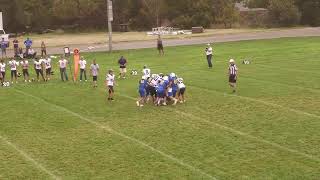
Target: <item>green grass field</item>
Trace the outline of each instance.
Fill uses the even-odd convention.
[[[35,83],[27,84],[21,83],[8,88],[0,88],[1,117],[0,122],[0,179],[320,179],[320,37],[289,38],[269,40],[220,43],[215,45],[215,69],[209,70],[206,65],[203,46],[166,47],[166,56],[160,58],[154,49],[135,50],[116,52],[110,55],[105,53],[85,54],[88,59],[96,58],[102,70],[99,80],[99,89],[93,89],[89,83],[60,82],[56,67],[55,79],[48,83]],[[151,105],[141,108],[135,106],[139,76],[131,76],[125,80],[119,79],[114,102],[106,102],[106,93],[103,80],[107,69],[112,68],[118,70],[116,62],[122,53],[129,61],[129,69],[140,69],[146,64],[155,72],[169,73],[174,72],[185,79],[187,103],[175,106],[155,107]],[[237,60],[240,72],[238,93],[233,95],[227,84],[227,68],[229,57]],[[245,59],[251,60],[252,64],[243,66],[239,61]]]

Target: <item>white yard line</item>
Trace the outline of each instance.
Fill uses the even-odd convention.
[[[97,127],[105,130],[111,133],[119,136],[130,141],[140,145],[150,150],[151,151],[161,155],[162,156],[170,160],[175,162],[188,169],[198,173],[205,177],[209,178],[210,179],[216,179],[216,178],[209,174],[197,168],[192,166],[173,156],[165,153],[149,145],[144,142],[132,137],[126,135],[111,128],[107,126],[104,126],[99,123],[95,121],[85,117],[77,113],[58,105],[48,102],[43,99],[24,92],[19,90],[15,89],[15,91],[21,94],[38,100],[42,102],[52,106],[59,110],[70,114],[78,118],[96,126]]]
[[[250,101],[255,102],[266,105],[273,107],[279,108],[293,112],[297,114],[304,115],[315,118],[320,119],[320,116],[315,114],[309,113],[304,111],[298,110],[292,108],[284,107],[284,106],[269,102],[253,98],[242,96],[234,94],[229,94],[218,91],[217,90],[209,89],[203,87],[191,86],[189,84],[189,87],[191,87],[203,90],[209,92],[213,92],[221,94],[225,96],[234,97],[241,98],[239,99],[244,99]]]
[[[50,176],[51,176],[52,179],[60,180],[62,178],[60,178],[50,171],[46,169],[43,165],[38,162],[26,153],[15,145],[15,144],[12,143],[4,137],[0,135],[0,139],[5,143],[16,151],[28,161],[30,162],[36,167]]]
[[[306,153],[301,152],[297,150],[286,147],[270,141],[254,136],[247,133],[242,132],[238,130],[225,126],[218,123],[213,122],[206,119],[195,116],[189,113],[186,113],[181,111],[175,110],[175,112],[187,117],[200,120],[201,121],[208,123],[225,130],[234,134],[240,135],[252,140],[266,144],[291,153],[307,158],[307,159],[315,161],[320,162],[320,158],[310,155]],[[197,108],[197,110],[203,113],[205,113],[205,111],[199,108]]]
[[[273,142],[262,139],[257,137],[240,131],[214,122],[201,118],[200,118],[189,113],[186,113],[178,110],[174,110],[174,112],[178,113],[187,117],[200,120],[207,123],[212,124],[221,129],[225,130],[234,134],[240,135],[245,137],[256,141],[262,143],[267,144],[282,150],[298,155],[306,158],[312,160],[320,162],[320,158],[304,153],[294,149],[288,148],[286,147]],[[133,100],[135,100],[135,98],[120,94],[124,97]],[[204,111],[199,108],[196,108],[200,111]]]

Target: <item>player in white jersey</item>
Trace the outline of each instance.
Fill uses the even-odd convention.
[[[115,76],[113,70],[109,70],[108,74],[106,76],[106,84],[108,91],[108,101],[114,101],[113,97],[114,95],[114,90],[115,80]]]
[[[24,78],[25,83],[26,82],[30,81],[28,82],[31,82],[29,78],[29,70],[28,72],[29,68],[29,64],[28,60],[24,59],[20,62],[21,65]]]
[[[185,99],[184,95],[185,93],[186,87],[184,83],[183,84],[183,80],[182,78],[178,78],[177,81],[177,85],[179,90],[178,95],[178,96],[180,103],[182,103],[186,102]]]
[[[94,58],[93,62],[90,67],[92,78],[93,76],[93,87],[96,88],[97,86],[97,82],[100,69],[98,64],[97,64],[95,59]]]
[[[34,62],[34,66],[36,73],[37,77],[37,81],[40,82],[39,76],[41,75],[41,76],[43,80],[44,82],[45,80],[43,72],[43,68],[42,70],[43,66],[43,62],[44,64],[43,59],[41,62],[41,60],[36,58]]]
[[[151,72],[150,68],[146,68],[148,67],[145,65],[142,72],[144,77],[149,78],[151,76]]]
[[[1,79],[0,77],[1,83],[2,86],[5,80],[6,65],[6,64],[3,59],[1,59],[0,64],[0,72],[1,76],[0,74]]]
[[[87,82],[86,66],[87,63],[85,59],[83,58],[85,57],[81,57],[79,62],[80,68],[80,83],[82,80],[83,74],[86,82]]]
[[[10,68],[11,72],[11,81],[13,85],[13,79],[15,79],[15,82],[18,83],[17,78],[17,68],[19,65],[19,63],[15,60],[14,59],[10,61],[9,60],[8,64]]]
[[[68,80],[67,69],[68,62],[62,55],[59,61],[58,61],[60,69],[60,72],[61,80],[64,81],[64,77],[67,82]]]
[[[46,81],[49,81],[50,79],[51,74],[52,70],[52,66],[51,63],[52,61],[50,57],[48,55],[45,60],[44,58],[44,62],[46,71]]]

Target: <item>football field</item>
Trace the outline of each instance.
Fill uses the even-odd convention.
[[[270,40],[246,41],[227,43],[218,43],[214,45],[214,69],[207,68],[204,50],[205,46],[186,46],[165,48],[166,56],[158,56],[155,49],[146,49],[115,52],[111,54],[103,53],[95,53],[83,54],[89,63],[95,57],[101,69],[98,88],[93,90],[90,77],[88,82],[60,82],[58,68],[55,60],[55,77],[49,83],[23,83],[20,77],[20,83],[7,88],[0,88],[0,179],[175,179],[320,179],[320,37],[308,38],[286,38]],[[183,78],[186,85],[186,103],[175,106],[156,107],[150,104],[142,108],[137,107],[135,103],[138,96],[138,82],[141,77],[141,70],[145,64],[155,73],[174,73]],[[104,83],[104,77],[108,69],[112,68],[118,73],[117,61],[122,54],[128,59],[128,71],[135,69],[140,73],[137,77],[129,75],[125,80],[117,79],[115,102],[106,102],[107,95]],[[229,58],[235,58],[239,69],[238,91],[233,95],[228,85],[227,67]],[[250,60],[250,65],[242,65],[241,60]]]

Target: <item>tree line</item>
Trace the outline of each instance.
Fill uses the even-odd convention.
[[[244,1],[249,7],[258,7],[267,8],[269,11],[270,22],[276,26],[289,26],[301,24],[316,26],[320,25],[320,0],[113,0],[114,24],[116,30],[118,24],[128,24],[131,30],[145,30],[165,24],[170,24],[175,27],[184,28],[189,28],[193,26],[200,26],[209,27],[213,24],[218,24],[231,25],[237,22],[239,18],[239,13],[234,5],[237,2]],[[24,1],[18,0],[0,0],[0,9],[4,14],[4,21],[6,29],[11,32],[32,31],[44,29],[56,29],[58,28],[75,30],[75,28],[84,29],[88,27],[95,29],[106,28],[107,12],[106,0],[28,0]]]

